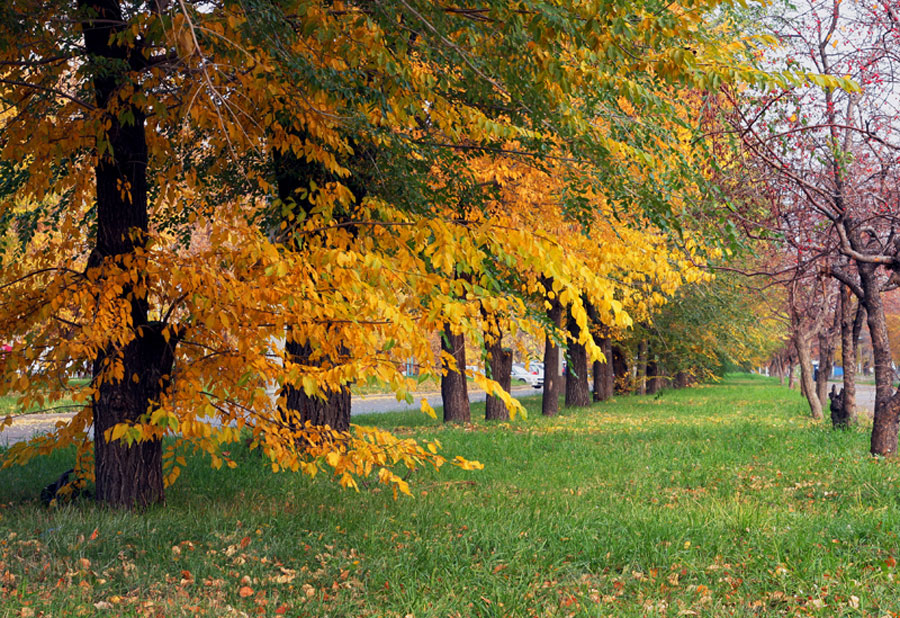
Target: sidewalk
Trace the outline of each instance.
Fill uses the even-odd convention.
[[[413,392],[414,403],[398,402],[394,394],[389,393],[352,396],[351,415],[369,414],[420,409],[421,399],[426,398],[432,407],[441,406],[441,395],[439,391]],[[75,413],[53,413],[49,414],[31,414],[14,417],[13,424],[0,432],[0,447],[7,447],[18,442],[30,439],[36,435],[52,431],[59,422],[67,422]],[[513,396],[520,397],[540,394],[542,391],[526,385],[513,385],[512,390]],[[485,391],[469,388],[470,402],[484,401]]]

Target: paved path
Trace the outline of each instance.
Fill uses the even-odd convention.
[[[874,413],[875,401],[875,388],[874,384],[856,384],[856,402],[858,411],[865,411],[868,417],[872,417]],[[823,411],[827,417],[830,413],[829,401],[827,398],[823,403]],[[836,385],[839,391],[843,386],[842,382],[831,380],[828,389],[830,393],[831,385]]]
[[[58,422],[67,422],[73,414],[56,413],[54,414],[36,414],[17,417],[11,426],[0,432],[0,447],[5,447],[30,438],[37,434],[46,433],[54,429]],[[428,393],[415,393],[414,403],[398,402],[394,395],[381,395],[353,396],[351,414],[356,415],[394,411],[419,410],[421,398],[426,397],[433,408],[442,405],[440,392],[430,392]],[[512,387],[512,394],[518,398],[541,393],[541,389],[536,389],[526,385],[518,385]],[[483,391],[469,390],[469,399],[473,402],[484,401],[486,395]]]
[[[353,397],[351,415],[389,412],[394,411],[419,410],[421,398],[426,398],[432,407],[442,406],[442,400],[439,391],[430,393],[414,393],[414,404],[408,404],[404,401],[399,403],[393,395],[381,395],[359,396]],[[543,391],[526,385],[512,386],[512,394],[517,397],[523,397],[539,394]],[[485,392],[469,390],[469,401],[474,402],[485,401]]]

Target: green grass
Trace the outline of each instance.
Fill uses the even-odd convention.
[[[539,417],[539,398],[527,399],[530,418],[509,423],[445,427],[417,413],[387,414],[362,419],[413,437],[439,437],[447,453],[478,459],[487,467],[482,471],[419,471],[410,480],[416,497],[396,500],[385,490],[343,491],[325,479],[269,473],[253,453],[238,453],[239,469],[214,472],[198,461],[168,493],[168,505],[142,514],[117,513],[83,503],[47,511],[35,502],[39,489],[68,465],[65,453],[0,476],[0,616],[17,616],[21,608],[53,615],[235,615],[444,617],[449,616],[884,616],[900,610],[897,562],[900,521],[899,462],[869,457],[866,429],[836,432],[807,420],[800,396],[768,379],[740,376],[718,385],[665,393],[660,397],[627,397],[549,419]]]
[[[19,394],[13,394],[0,396],[0,418],[10,415],[15,415],[30,412],[45,412],[49,413],[58,412],[72,412],[76,406],[74,406],[71,398],[67,396],[57,401],[47,404],[47,408],[23,411],[18,405]],[[77,378],[68,380],[68,384],[73,387],[81,387],[88,383],[89,379]]]

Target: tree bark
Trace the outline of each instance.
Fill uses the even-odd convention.
[[[93,360],[93,378],[99,386],[93,401],[96,500],[117,507],[141,507],[164,501],[161,440],[150,440],[138,442],[107,441],[106,431],[123,422],[138,422],[165,390],[173,368],[176,336],[167,341],[163,335],[164,325],[148,321],[148,301],[145,295],[139,297],[134,290],[147,288],[147,272],[138,272],[138,285],[125,286],[118,298],[128,304],[133,339],[123,345],[109,343]],[[104,110],[117,108],[105,114],[107,149],[96,151],[96,242],[88,261],[88,270],[115,264],[144,246],[149,228],[147,167],[148,159],[144,111],[127,100],[117,101],[120,88],[138,87],[127,75],[140,51],[117,39],[127,25],[117,0],[78,0],[79,9],[91,15],[81,23],[86,50],[96,63],[92,80],[97,108]],[[123,378],[114,380],[111,375],[111,367],[121,367]]]
[[[835,337],[838,332],[840,324],[840,304],[835,309],[834,324],[833,328],[826,329],[819,333],[818,337],[819,353],[819,368],[816,383],[816,389],[818,400],[822,406],[828,397],[828,381],[831,375],[834,365],[835,343]]]
[[[471,419],[465,372],[466,362],[464,334],[453,334],[449,323],[445,323],[441,341],[442,345],[442,350],[455,359],[457,369],[452,369],[449,364],[445,366],[445,372],[442,376],[441,385],[441,390],[443,405],[443,418],[445,422],[468,423]]]
[[[642,395],[646,394],[647,386],[647,369],[648,347],[646,340],[642,340],[638,342],[637,359],[637,388],[638,394]]]
[[[891,355],[880,285],[876,275],[876,265],[857,261],[857,267],[864,296],[863,301],[865,305],[874,361],[876,397],[870,448],[872,454],[887,456],[892,456],[897,453],[898,439],[898,420],[900,420],[900,396],[893,393],[893,370],[891,364]]]
[[[569,339],[568,352],[568,361],[565,384],[565,407],[582,407],[591,405],[591,398],[588,377],[588,369],[587,354],[585,346],[577,340],[579,333],[579,327],[573,318],[569,315],[568,322]]]
[[[601,344],[603,352],[607,360],[604,370],[604,391],[607,399],[613,397],[615,390],[615,376],[613,364],[613,347],[611,338],[607,337],[602,340]]]
[[[616,344],[612,344],[612,366],[614,377],[614,392],[623,394],[631,392],[631,382],[629,369],[626,354],[622,347]]]
[[[123,441],[107,441],[106,432],[121,422],[136,423],[168,387],[174,361],[174,340],[171,344],[163,335],[164,324],[144,322],[141,334],[121,349],[99,355],[95,360],[93,373],[95,377],[108,372],[108,363],[121,362],[125,369],[125,380],[104,379],[100,384],[93,405],[96,500],[117,507],[143,507],[164,501],[164,488],[162,470],[162,446],[160,440],[146,440],[129,445]]]
[[[798,355],[800,370],[800,381],[801,391],[809,403],[811,415],[814,419],[821,419],[823,415],[821,403],[818,397],[815,383],[813,379],[813,373],[811,347],[809,341],[809,337],[804,333],[795,333],[795,345]]]
[[[488,344],[488,367],[491,379],[499,383],[508,394],[511,390],[512,350],[502,348],[502,337],[494,337],[494,341]],[[485,415],[485,420],[509,420],[510,414],[506,404],[498,397],[489,394],[486,398]],[[487,334],[486,341],[490,340],[492,335]]]
[[[843,408],[848,418],[848,423],[853,425],[856,421],[856,386],[855,382],[856,370],[856,342],[853,337],[853,327],[855,319],[853,307],[852,291],[847,286],[842,284],[840,289],[841,335],[841,352],[843,371]]]
[[[554,416],[558,413],[561,377],[559,374],[560,350],[551,337],[547,336],[545,340],[544,365],[544,378],[542,402],[542,416]],[[552,299],[548,315],[551,325],[558,328],[561,326],[562,308],[556,299]]]
[[[308,422],[316,426],[327,426],[336,431],[348,431],[350,427],[351,407],[351,393],[347,385],[334,389],[320,389],[319,394],[310,396],[303,389],[287,383],[284,387],[285,409],[281,411],[285,421],[295,429],[301,428]],[[296,214],[303,214],[302,221],[313,213],[314,206],[308,195],[303,197],[312,180],[324,186],[329,179],[329,175],[322,165],[299,157],[289,150],[274,149],[273,160],[278,196],[282,203],[290,206]],[[300,343],[294,340],[294,327],[289,325],[286,329],[285,356],[289,361],[308,367],[328,367],[340,362],[340,358],[332,358],[326,355],[313,355],[314,350],[308,341]],[[344,179],[358,200],[362,198],[365,190],[350,179]],[[329,329],[331,343],[343,341],[343,335],[338,327],[332,325]],[[346,356],[346,348],[338,346],[340,356]],[[356,229],[348,228],[353,235]]]
[[[656,394],[661,388],[661,380],[659,374],[659,367],[657,361],[652,357],[648,359],[646,367],[647,388],[646,389],[647,394]]]
[[[613,395],[614,376],[612,372],[612,352],[611,341],[609,337],[602,337],[599,343],[606,360],[604,362],[594,361],[592,368],[593,378],[593,401],[603,401],[608,399]]]
[[[291,426],[295,428],[301,428],[308,422],[316,426],[327,426],[336,431],[348,431],[350,427],[351,395],[349,388],[343,386],[337,391],[325,390],[318,396],[310,396],[302,389],[289,384],[284,386],[285,394],[285,413]],[[308,343],[298,343],[289,338],[285,344],[286,357],[299,364],[307,366],[321,366],[327,361],[311,359],[312,349]]]

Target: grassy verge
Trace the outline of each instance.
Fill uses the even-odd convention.
[[[0,418],[10,415],[15,415],[23,413],[18,404],[19,394],[8,395],[0,396]],[[70,397],[63,397],[61,400],[48,404],[46,409],[35,409],[24,411],[25,412],[71,412],[76,410]],[[75,379],[69,380],[70,387],[79,387],[83,386],[89,382],[89,379]]]
[[[739,377],[721,384],[647,397],[627,397],[550,419],[539,418],[539,398],[528,399],[530,418],[512,423],[446,427],[415,413],[377,415],[366,419],[413,437],[439,437],[447,452],[481,460],[487,468],[480,472],[418,472],[411,480],[416,498],[394,501],[386,490],[342,491],[325,479],[269,473],[254,454],[241,454],[238,470],[211,471],[199,462],[170,490],[167,506],[139,515],[111,512],[85,503],[47,511],[34,501],[40,488],[67,466],[64,453],[23,469],[0,471],[0,615],[100,615],[434,616],[884,616],[900,610],[897,592],[900,514],[897,490],[900,463],[868,457],[866,430],[835,432],[806,420],[800,396],[767,379]]]

